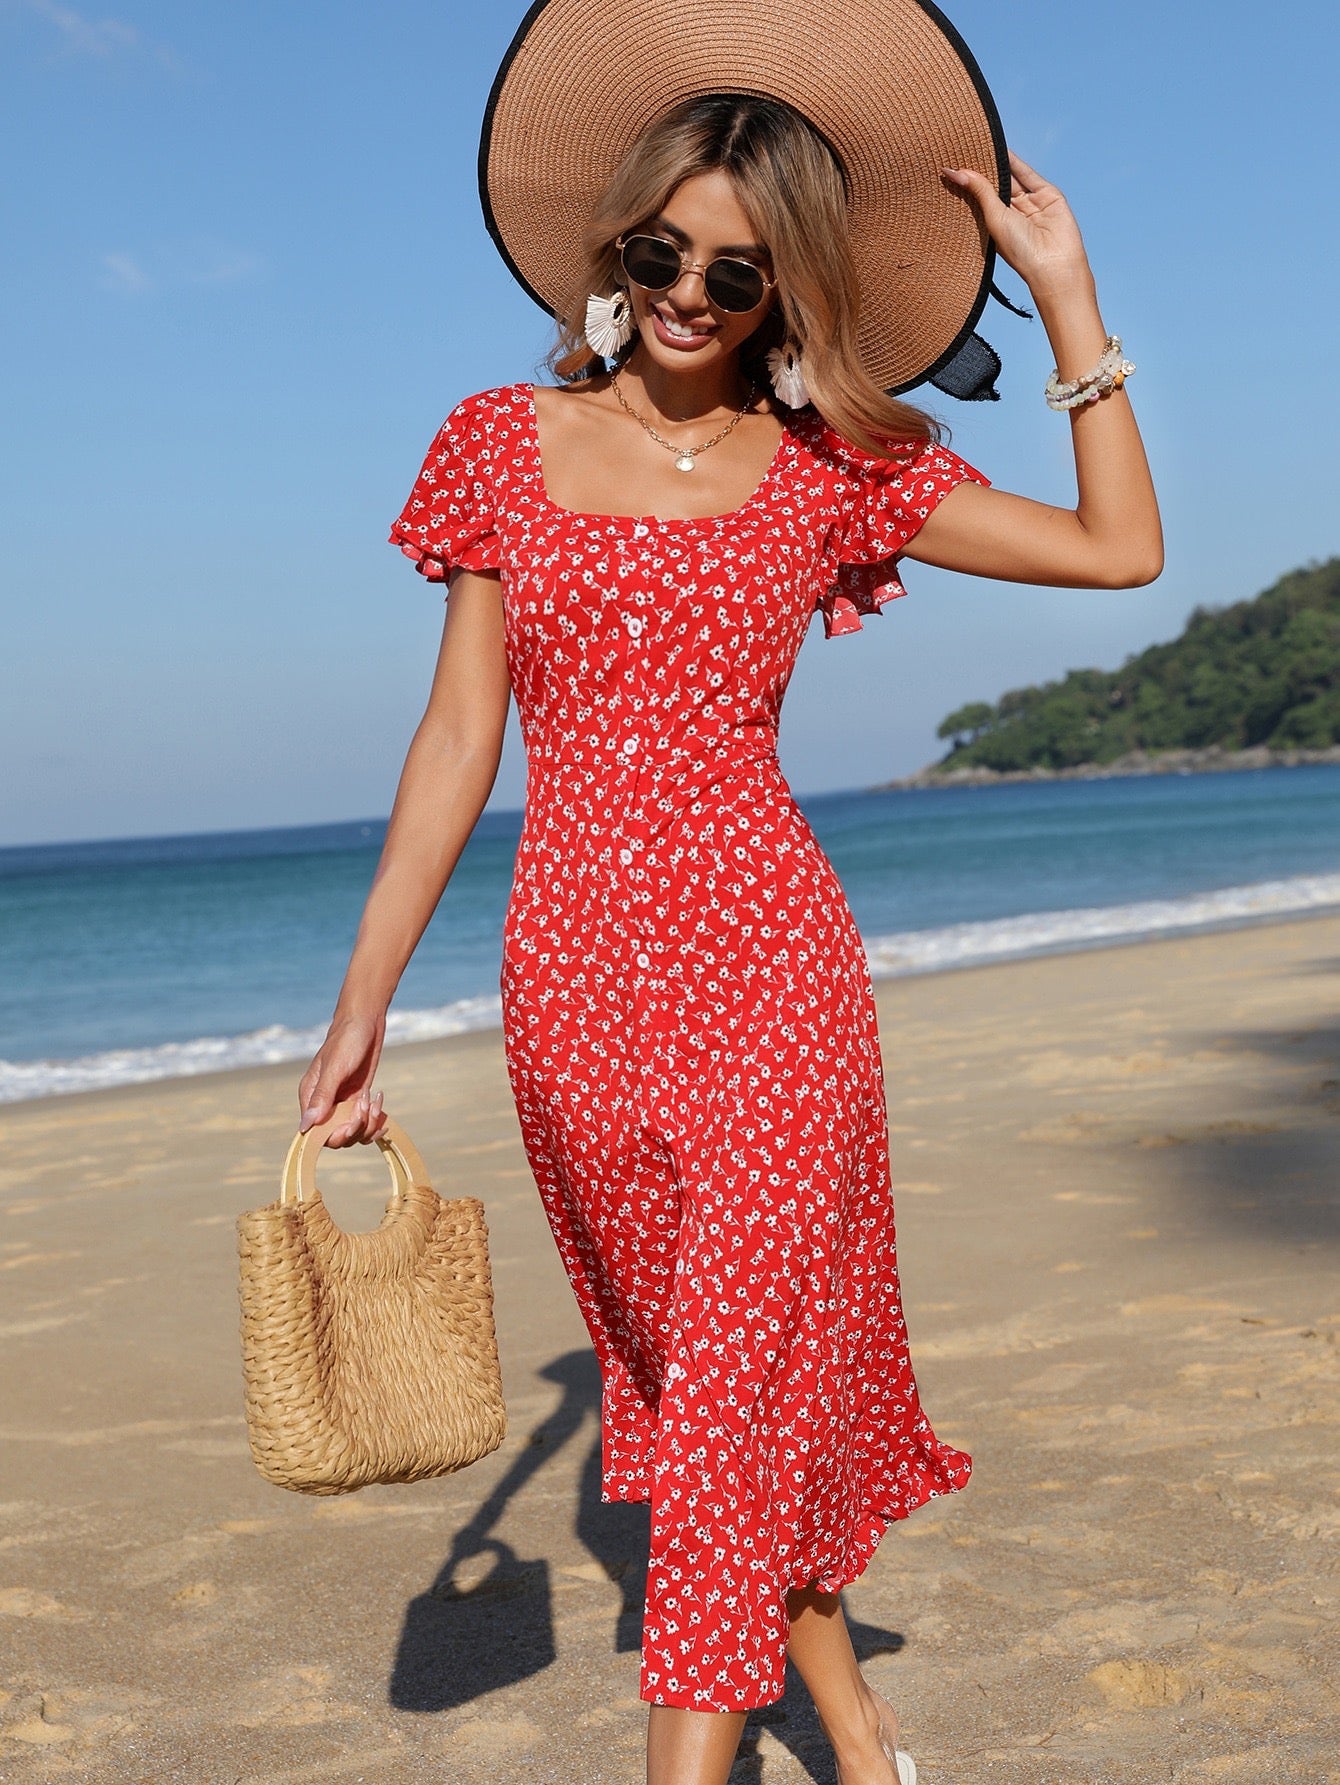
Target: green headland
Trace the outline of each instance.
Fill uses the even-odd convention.
[[[972,701],[946,716],[936,734],[951,746],[941,760],[897,786],[1217,769],[1340,759],[1340,556],[1292,571],[1255,597],[1222,608],[1197,607],[1179,637],[1131,656],[1116,670],[1079,669],[1056,681],[1007,692],[995,703]]]

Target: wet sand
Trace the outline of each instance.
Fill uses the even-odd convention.
[[[867,1575],[844,1596],[868,1674],[898,1705],[925,1784],[1337,1785],[1340,1409],[1340,918],[1327,917],[882,984],[903,1290],[922,1395],[939,1434],[974,1453],[971,1486],[891,1529]],[[496,1033],[390,1051],[379,1080],[443,1192],[481,1194],[489,1214],[510,1435],[502,1450],[455,1478],[325,1500],[284,1493],[258,1476],[245,1445],[238,1360],[235,1216],[275,1195],[301,1068],[268,1068],[45,1100],[0,1110],[0,1778],[114,1785],[286,1785],[325,1780],[400,1785],[636,1785],[645,1713],[635,1694],[646,1508],[599,1504],[595,1365],[526,1169]],[[833,1784],[833,1770],[798,1681],[779,1705],[751,1715],[732,1785]],[[322,1155],[322,1194],[347,1226],[375,1225],[387,1183],[376,1149]]]

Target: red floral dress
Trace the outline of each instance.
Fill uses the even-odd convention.
[[[501,983],[506,1057],[528,1159],[602,1369],[603,1499],[651,1502],[651,1544],[640,1691],[652,1703],[726,1712],[762,1706],[782,1695],[789,1588],[812,1583],[832,1593],[862,1574],[889,1522],[967,1482],[971,1458],[935,1438],[918,1399],[900,1302],[884,1085],[874,999],[862,942],[839,882],[779,770],[776,736],[783,696],[815,609],[832,637],[902,592],[895,557],[944,495],[962,480],[988,481],[949,450],[928,445],[909,466],[861,455],[808,410],[791,416],[765,479],[739,510],[698,520],[596,515],[557,508],[544,491],[532,388],[522,383],[465,399],[440,429],[391,537],[432,580],[457,567],[500,570],[508,665],[529,764],[525,815],[505,928]]]

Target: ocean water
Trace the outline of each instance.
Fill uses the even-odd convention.
[[[0,849],[0,1102],[256,1063],[308,1059],[324,1035],[381,846],[384,820],[350,824]],[[800,802],[844,883],[876,977],[930,971],[1028,954],[1340,907],[1340,765],[1236,773],[821,795]],[[401,983],[389,1017],[388,1044],[497,1024],[501,930],[520,825],[519,811],[485,814]]]

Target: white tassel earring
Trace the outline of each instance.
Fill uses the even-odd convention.
[[[767,364],[773,389],[779,400],[789,408],[798,409],[807,405],[811,400],[804,376],[799,349],[792,342],[788,341],[781,346],[772,348],[767,355]]]
[[[589,294],[585,316],[585,338],[594,352],[606,359],[613,359],[631,338],[634,330],[633,312],[628,292],[619,287],[612,295]]]

